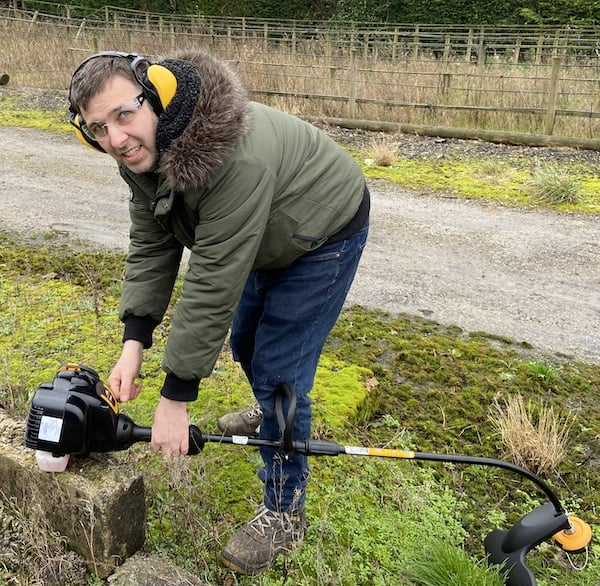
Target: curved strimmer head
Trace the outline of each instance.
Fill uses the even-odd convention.
[[[549,502],[535,509],[517,522],[508,530],[496,530],[492,532],[485,538],[484,542],[489,564],[499,566],[505,573],[507,586],[533,586],[537,584],[535,577],[526,563],[525,556],[532,549],[544,541],[552,537],[565,551],[574,552],[583,551],[591,541],[591,527],[576,517],[569,518],[564,511],[557,511],[553,503]]]

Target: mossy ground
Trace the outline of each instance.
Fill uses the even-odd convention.
[[[359,457],[313,458],[308,511],[310,526],[304,547],[258,579],[235,578],[217,563],[218,553],[228,537],[252,512],[261,495],[257,474],[262,464],[256,449],[208,444],[202,454],[169,467],[142,445],[130,449],[130,456],[147,478],[149,511],[147,549],[164,554],[211,583],[280,584],[282,575],[295,584],[412,584],[407,573],[429,558],[423,543],[439,542],[464,552],[465,575],[478,570],[482,576],[469,583],[485,585],[492,578],[484,563],[483,537],[494,528],[509,526],[546,498],[526,479],[494,468]],[[547,479],[570,511],[597,527],[600,474],[598,467],[600,366],[572,362],[564,357],[540,355],[531,347],[481,333],[471,333],[418,318],[353,307],[345,310],[327,342],[315,383],[315,437],[348,445],[380,446],[501,458],[503,449],[489,419],[489,408],[496,395],[520,393],[534,401],[544,400],[577,417],[570,433],[570,454],[557,475]],[[0,243],[0,349],[2,376],[0,403],[16,415],[24,415],[31,395],[40,383],[51,381],[60,362],[81,362],[94,367],[105,378],[120,350],[121,328],[116,313],[123,256],[72,250],[49,242],[21,243],[2,236]],[[225,347],[213,375],[203,384],[200,398],[191,408],[191,417],[203,430],[214,434],[218,415],[249,403],[251,390]],[[587,570],[576,574],[556,547],[546,542],[527,556],[540,584],[596,584],[600,574],[594,546]],[[144,363],[144,392],[139,400],[122,407],[139,424],[150,425],[160,386],[160,356],[167,332],[162,327]]]
[[[513,207],[523,208],[544,207],[560,212],[600,213],[600,179],[597,174],[591,172],[589,166],[565,163],[558,166],[560,170],[579,185],[579,195],[577,203],[567,203],[553,204],[535,197],[529,186],[537,171],[535,167],[496,159],[492,157],[448,158],[441,161],[415,161],[400,157],[395,159],[393,165],[386,167],[380,167],[364,164],[365,153],[355,152],[355,157],[361,164],[366,177],[389,180],[408,189],[437,193],[453,194],[455,197],[495,202]]]

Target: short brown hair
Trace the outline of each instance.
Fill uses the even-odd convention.
[[[124,77],[139,85],[135,75],[131,68],[131,63],[128,58],[120,56],[99,54],[95,57],[93,56],[88,61],[84,61],[75,71],[72,77],[69,92],[69,100],[72,108],[78,113],[87,106],[90,100],[104,88],[108,81],[117,76]]]

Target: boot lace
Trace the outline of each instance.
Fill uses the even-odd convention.
[[[286,513],[278,513],[270,510],[263,505],[260,505],[254,518],[247,525],[260,535],[264,537],[270,534],[274,534],[279,531],[284,534],[292,533],[294,528],[294,523],[290,515]]]
[[[246,416],[251,420],[256,419],[261,419],[263,414],[260,406],[258,403],[254,404],[252,408],[246,412]]]

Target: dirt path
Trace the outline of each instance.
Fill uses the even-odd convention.
[[[529,343],[542,352],[561,353],[600,364],[600,223],[597,217],[555,214],[543,211],[520,211],[449,198],[420,195],[382,182],[371,182],[373,209],[370,240],[349,299],[352,303],[423,316],[445,324],[455,324],[468,331],[482,331]],[[83,147],[72,137],[60,137],[33,130],[0,126],[0,230],[29,234],[51,231],[64,237],[121,249],[126,248],[128,227],[127,203],[128,191],[111,159]]]

